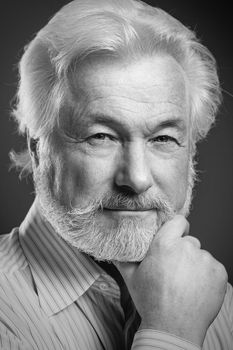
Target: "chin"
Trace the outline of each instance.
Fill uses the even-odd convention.
[[[104,225],[99,223],[99,220],[85,228],[85,233],[81,236],[79,231],[70,235],[68,231],[65,237],[64,235],[64,229],[61,233],[64,239],[79,250],[94,257],[95,259],[103,261],[134,262],[139,262],[143,260],[158,229],[157,220],[152,221],[137,219],[127,218],[122,219],[113,225],[106,224]]]

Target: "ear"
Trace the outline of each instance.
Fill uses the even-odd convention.
[[[32,160],[37,167],[39,164],[39,160],[38,147],[39,139],[35,139],[29,136],[29,134],[27,134],[27,140],[29,153],[32,159]]]

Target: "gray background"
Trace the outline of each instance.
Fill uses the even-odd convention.
[[[225,265],[229,274],[229,281],[233,283],[232,233],[233,221],[232,209],[233,189],[233,97],[229,95],[233,93],[233,47],[231,26],[232,22],[230,4],[225,1],[221,1],[220,8],[207,1],[197,2],[179,1],[174,6],[175,1],[163,0],[159,1],[148,1],[148,3],[162,7],[197,32],[202,41],[211,51],[217,59],[221,83],[224,93],[224,102],[217,119],[216,125],[212,130],[207,139],[199,145],[197,158],[200,181],[196,186],[192,212],[189,218],[191,225],[191,234],[197,237],[201,240],[203,248],[210,252]],[[24,217],[34,198],[31,179],[19,181],[17,173],[13,170],[9,172],[9,161],[8,154],[11,149],[19,150],[25,147],[25,140],[17,136],[16,128],[13,122],[9,117],[10,105],[16,91],[17,75],[17,63],[22,53],[22,48],[59,8],[68,2],[59,0],[22,0],[1,2],[1,18],[0,22],[1,28],[1,40],[0,119],[0,189],[1,199],[0,222],[0,233],[8,232],[13,227],[18,226]]]

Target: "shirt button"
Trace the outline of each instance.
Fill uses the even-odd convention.
[[[103,282],[102,283],[101,282],[99,286],[101,290],[105,291],[109,289],[109,287],[107,283]]]

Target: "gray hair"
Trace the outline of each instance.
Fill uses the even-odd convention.
[[[71,73],[79,66],[81,62],[91,55],[101,54],[123,59],[133,59],[158,53],[170,54],[179,64],[185,72],[189,86],[191,133],[191,141],[193,146],[207,134],[215,118],[218,107],[221,101],[221,95],[215,60],[207,48],[200,43],[193,32],[167,13],[161,9],[152,7],[140,1],[130,0],[74,0],[62,8],[37,34],[26,48],[19,65],[20,80],[17,95],[17,99],[13,115],[17,121],[20,134],[28,133],[32,138],[49,137],[56,126],[59,126],[59,117],[64,109],[70,104],[69,109],[72,114],[71,96]],[[27,151],[20,154],[11,153],[14,163],[28,173],[32,170],[30,157]]]

